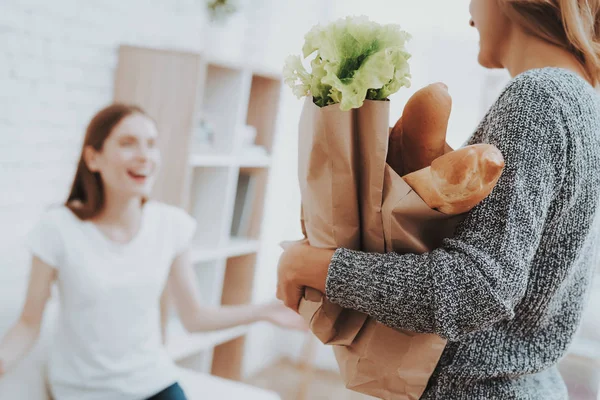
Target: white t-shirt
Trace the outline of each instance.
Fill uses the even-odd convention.
[[[181,209],[155,202],[147,202],[143,208],[141,226],[135,237],[128,244],[119,244],[111,240],[92,223],[80,220],[65,206],[47,212],[26,238],[31,252],[58,271],[57,283],[60,296],[60,310],[54,338],[49,357],[48,374],[50,386],[56,400],[136,400],[146,398],[176,382],[176,370],[161,341],[160,318],[160,299],[174,258],[189,246],[196,227],[195,220]]]

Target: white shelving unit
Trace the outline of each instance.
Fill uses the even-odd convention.
[[[159,130],[159,144],[162,154],[162,167],[153,195],[155,199],[183,207],[198,221],[198,228],[194,239],[192,257],[202,300],[209,305],[224,305],[250,303],[255,264],[260,246],[260,236],[265,194],[271,162],[271,154],[281,87],[281,77],[276,73],[251,66],[209,59],[201,54],[179,52],[128,46],[121,46],[116,74],[114,100],[140,105],[156,120]],[[167,333],[167,350],[180,366],[233,379],[240,379],[245,336],[250,328],[242,327],[216,332],[187,334],[176,315],[170,315]]]
[[[250,168],[254,167],[258,168],[269,167],[271,161],[269,156],[246,155],[242,154],[238,156],[220,155],[199,154],[197,155],[193,155],[190,159],[190,164],[195,167],[246,167]]]
[[[259,249],[260,242],[257,240],[237,238],[231,238],[229,242],[222,247],[213,249],[198,247],[192,250],[192,259],[195,264],[200,262],[220,259],[239,256],[249,254],[256,253]]]

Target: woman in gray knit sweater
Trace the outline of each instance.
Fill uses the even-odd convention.
[[[422,332],[432,332],[448,339],[449,343],[423,395],[423,399],[521,399],[558,400],[567,398],[566,388],[556,368],[557,362],[565,355],[578,327],[596,260],[600,226],[600,97],[595,89],[600,79],[600,0],[471,0],[472,24],[480,33],[479,64],[489,68],[507,68],[513,78],[480,124],[468,144],[491,143],[498,147],[505,157],[506,169],[492,194],[470,212],[457,229],[453,238],[445,240],[440,248],[424,254],[372,254],[344,249],[333,251],[314,248],[300,243],[287,247],[280,260],[278,296],[295,310],[303,287],[307,286],[322,290],[332,302],[366,313],[388,326]]]

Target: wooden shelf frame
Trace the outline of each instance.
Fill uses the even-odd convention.
[[[251,303],[256,260],[261,247],[261,232],[266,192],[270,171],[282,85],[280,73],[264,68],[209,58],[202,54],[124,45],[120,47],[118,64],[115,75],[114,100],[139,105],[156,121],[159,131],[159,144],[162,155],[162,165],[152,197],[157,200],[182,207],[198,220],[198,229],[193,242],[192,256],[203,300],[212,305],[244,304]],[[219,332],[187,334],[175,315],[169,322],[167,350],[180,365],[193,366],[201,372],[209,372],[229,379],[240,379],[247,326]],[[212,128],[212,144],[198,146],[201,121]],[[244,134],[246,124],[255,128],[256,135],[252,144]]]

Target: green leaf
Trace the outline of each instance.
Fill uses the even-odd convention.
[[[347,17],[325,26],[317,25],[306,34],[302,54],[306,58],[316,53],[311,63],[312,71],[308,79],[296,65],[301,64],[300,58],[290,59],[286,62],[286,69],[293,68],[296,74],[287,74],[301,81],[301,90],[286,77],[286,82],[293,88],[295,93],[309,93],[313,96],[315,104],[322,106],[339,103],[342,110],[360,107],[365,99],[382,100],[401,89],[410,85],[410,73],[408,61],[410,57],[405,48],[405,44],[410,38],[409,34],[401,30],[398,25],[381,25],[371,21],[365,17]]]

